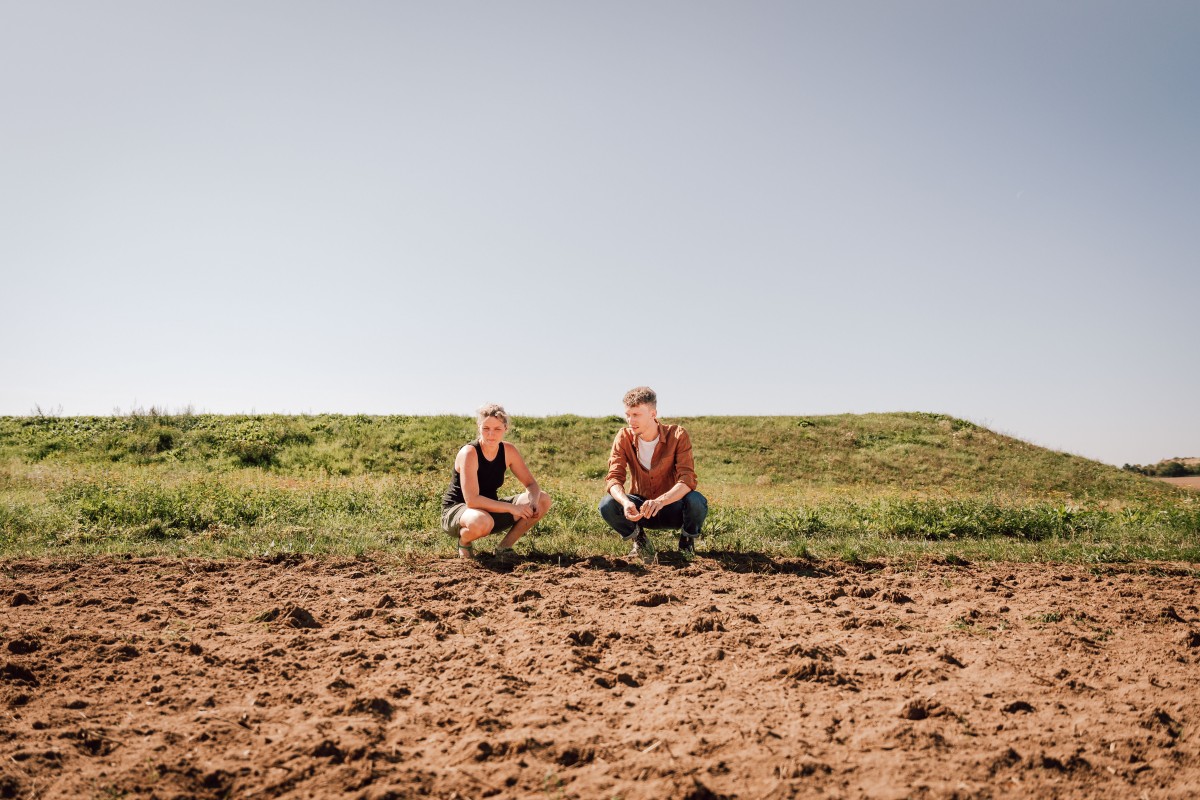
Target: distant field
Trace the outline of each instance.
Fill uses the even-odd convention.
[[[1200,476],[1187,476],[1189,477],[1169,478],[1161,478],[1159,479],[1171,485],[1193,489],[1200,489]]]

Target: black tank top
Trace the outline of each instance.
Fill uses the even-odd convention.
[[[480,442],[471,443],[477,453],[477,478],[479,494],[493,500],[498,500],[497,494],[505,479],[506,465],[504,443],[501,442],[499,451],[495,459],[488,461],[484,456]],[[453,505],[465,502],[461,484],[461,477],[456,467],[448,488],[443,497],[443,510]]]

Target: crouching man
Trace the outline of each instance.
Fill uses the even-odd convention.
[[[637,387],[624,394],[624,413],[628,426],[618,432],[612,445],[606,482],[606,495],[598,507],[602,517],[624,540],[631,543],[629,557],[647,560],[653,556],[654,550],[645,532],[646,528],[679,530],[678,549],[686,557],[691,557],[708,511],[706,498],[696,490],[697,483],[691,442],[687,432],[681,426],[658,422],[656,393],[648,387]],[[625,492],[626,477],[631,477],[630,493]]]

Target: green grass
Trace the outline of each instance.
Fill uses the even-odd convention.
[[[454,452],[475,433],[467,417],[275,416],[166,415],[153,411],[113,417],[0,417],[0,556],[118,553],[228,556],[291,553],[362,553],[450,554],[453,544],[438,529],[440,502]],[[1197,495],[1127,471],[1035,446],[944,415],[907,413],[804,417],[706,417],[680,420],[692,434],[700,479],[711,508],[702,551],[775,557],[831,557],[853,562],[886,559],[1046,560],[1103,563],[1142,559],[1200,561],[1200,502]],[[609,447],[621,418],[515,418],[507,438],[518,444],[539,481],[557,499],[554,510],[522,547],[571,556],[620,554],[620,545],[596,514]]]

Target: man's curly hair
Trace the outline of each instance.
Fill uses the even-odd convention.
[[[650,388],[646,386],[640,386],[632,389],[625,393],[623,399],[624,407],[629,408],[644,404],[657,408],[657,397],[655,392]]]

